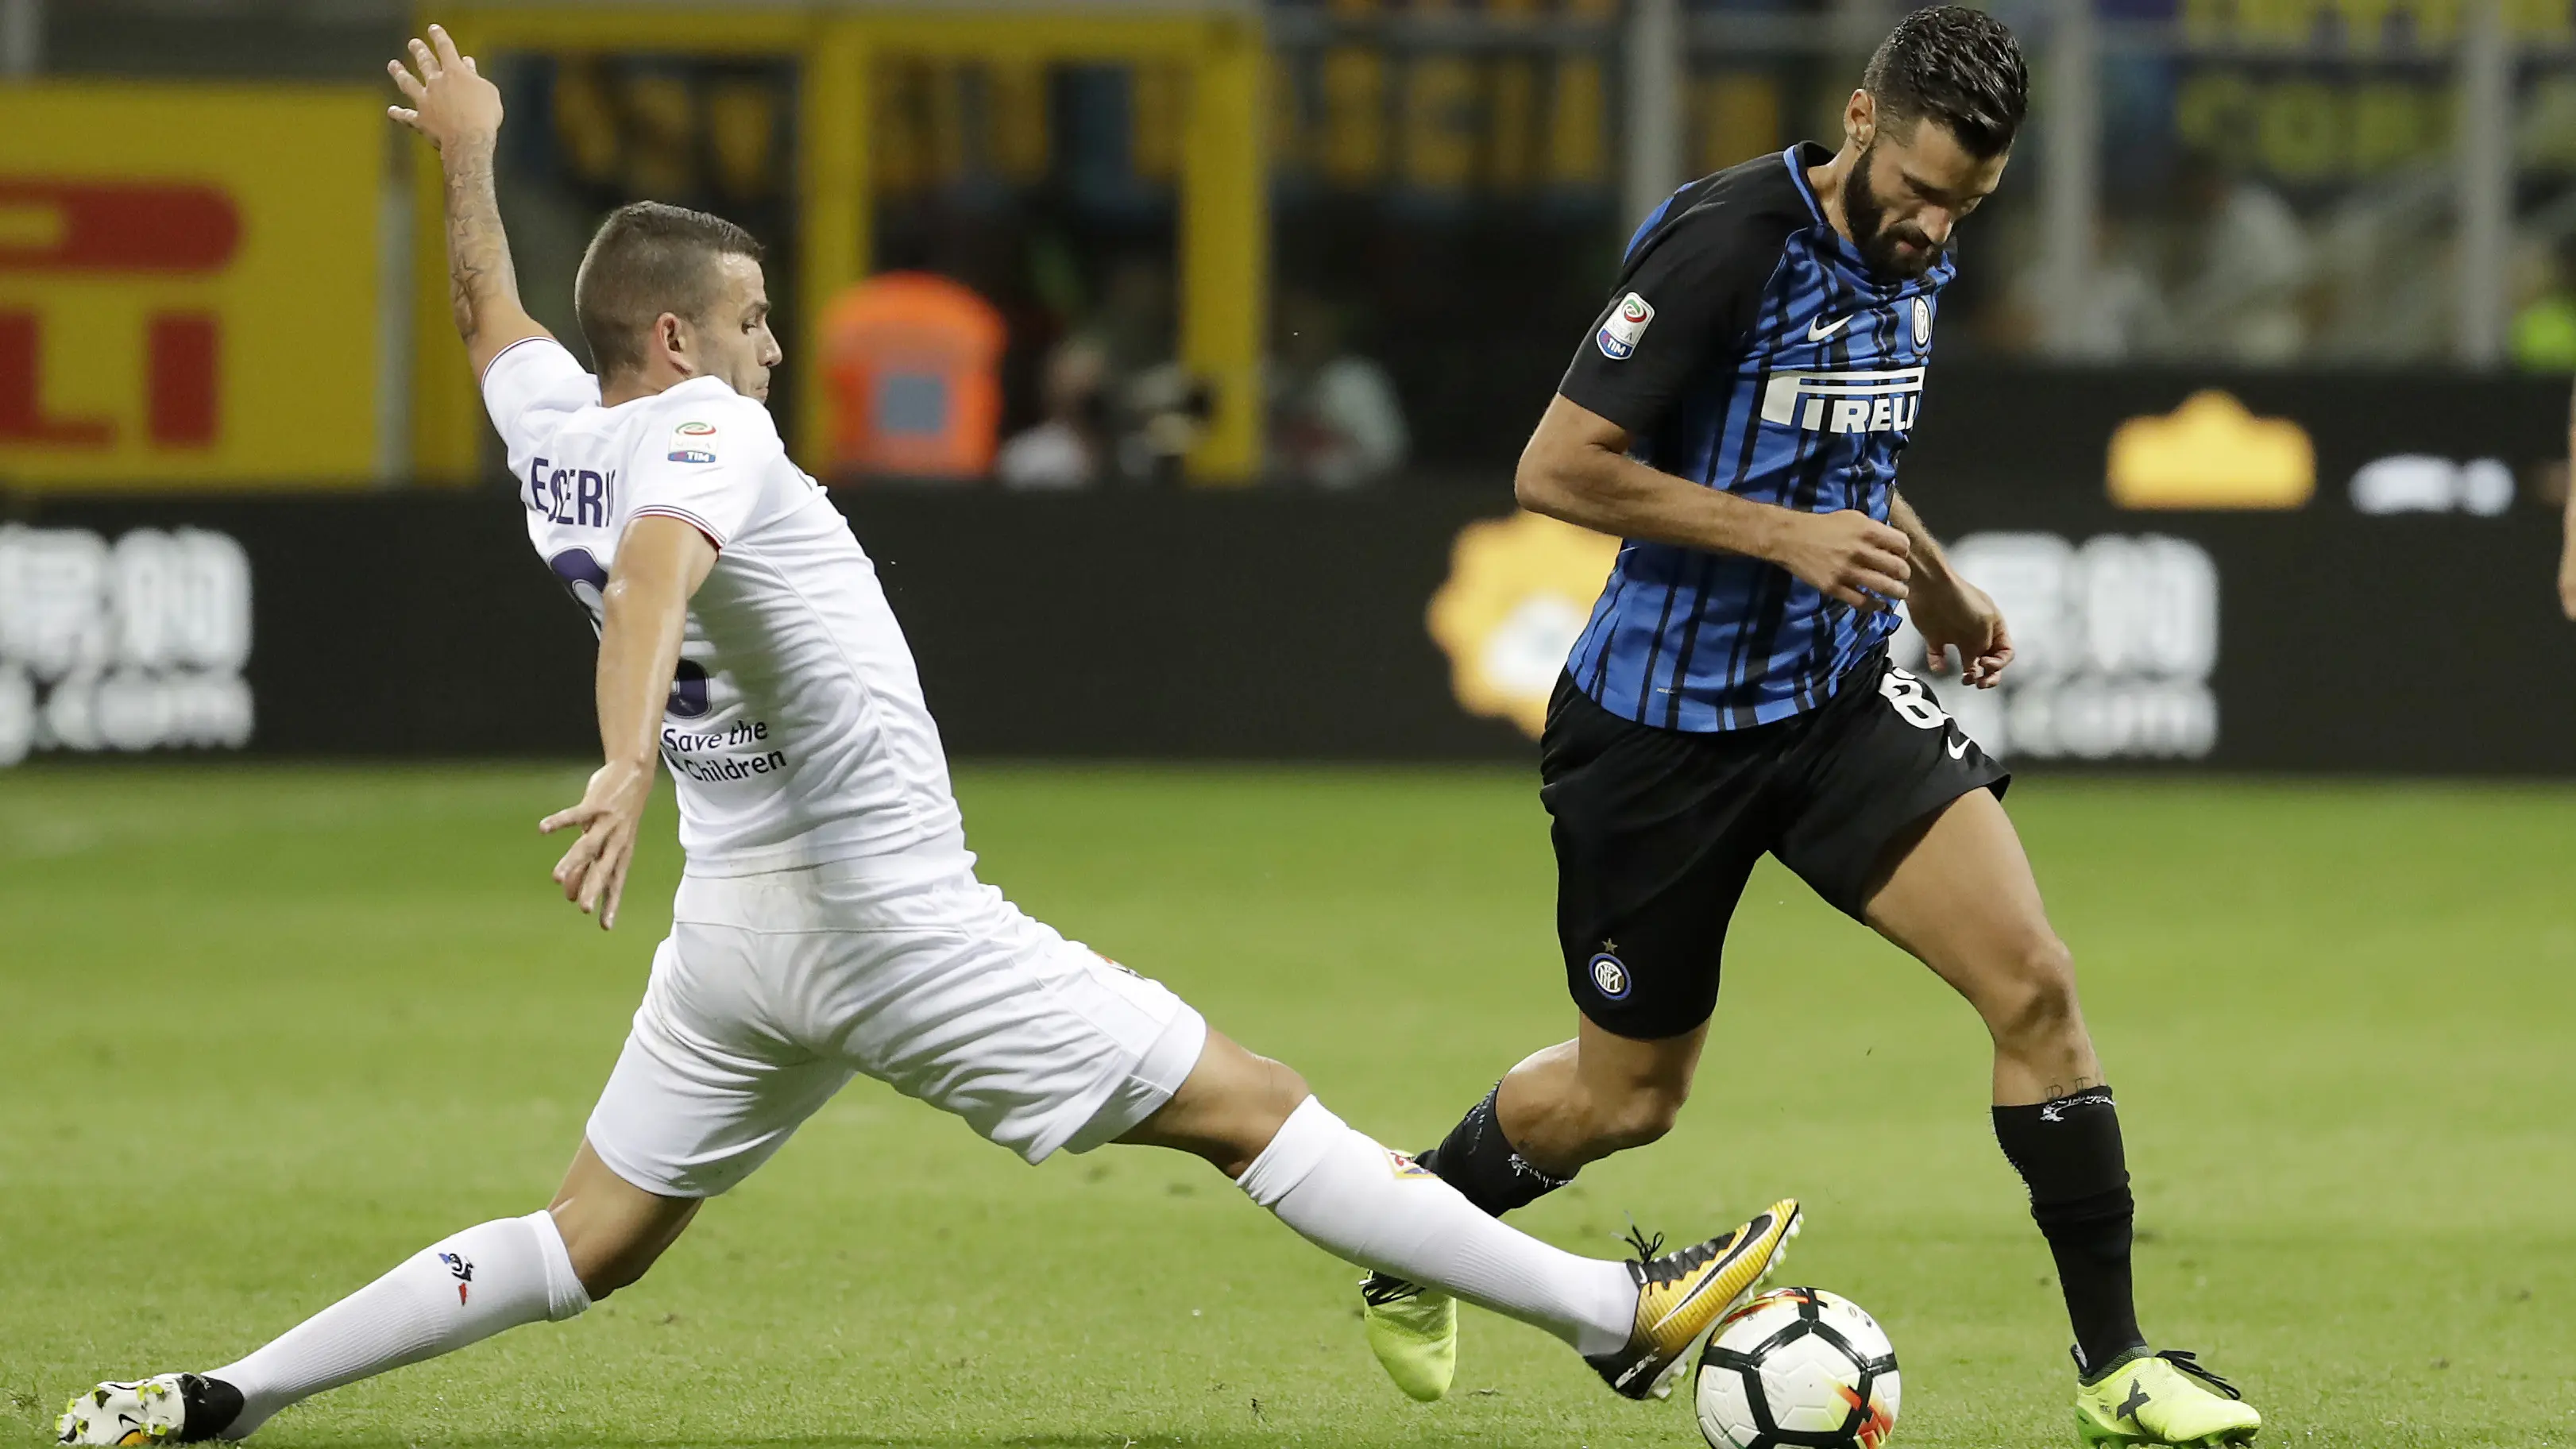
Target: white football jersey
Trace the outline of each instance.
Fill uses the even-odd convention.
[[[712,377],[695,378],[652,396],[602,408],[597,380],[550,337],[510,346],[485,371],[482,393],[516,476],[532,545],[598,623],[619,540],[632,518],[662,514],[696,526],[720,551],[691,606],[661,733],[662,754],[676,782],[689,872],[735,876],[878,854],[954,859],[965,847],[943,751],[907,646],[870,561],[818,483],[790,462],[767,408]]]

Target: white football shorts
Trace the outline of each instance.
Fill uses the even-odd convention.
[[[660,1196],[713,1197],[746,1178],[855,1074],[863,1073],[966,1120],[977,1132],[1034,1163],[1058,1150],[1085,1151],[1121,1136],[1166,1102],[1195,1065],[1208,1033],[1204,1019],[1173,993],[1028,917],[964,866],[921,880],[889,881],[884,863],[864,860],[739,876],[684,876],[675,904],[673,933],[658,946],[645,998],[586,1132],[593,1149],[618,1176]]]

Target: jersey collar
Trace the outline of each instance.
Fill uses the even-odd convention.
[[[1805,173],[1809,168],[1830,163],[1835,153],[1819,143],[1803,140],[1792,144],[1780,154],[1792,182],[1808,209],[1831,256],[1865,286],[1895,296],[1934,290],[1948,281],[1955,272],[1955,261],[1947,254],[1921,277],[1895,281],[1877,275],[1855,244],[1843,237],[1824,211]]]

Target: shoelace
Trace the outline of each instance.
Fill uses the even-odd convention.
[[[1630,1230],[1624,1241],[1634,1249],[1641,1263],[1653,1260],[1661,1251],[1665,1236],[1659,1232],[1649,1239],[1633,1217],[1629,1215]]]
[[[1635,1266],[1642,1280],[1650,1284],[1669,1283],[1683,1278],[1710,1260],[1724,1245],[1725,1240],[1715,1240],[1677,1251],[1669,1255],[1662,1254],[1664,1235],[1659,1232],[1649,1237],[1631,1217],[1629,1234],[1625,1240],[1637,1254]]]
[[[2193,1352],[2181,1350],[2163,1350],[2154,1355],[2168,1362],[2179,1370],[2208,1384],[2231,1399],[2241,1401],[2244,1394],[2231,1383],[2213,1371],[2199,1364]]]
[[[1372,1306],[1384,1306],[1419,1294],[1422,1290],[1420,1286],[1409,1281],[1380,1272],[1373,1271],[1361,1284],[1364,1302]]]

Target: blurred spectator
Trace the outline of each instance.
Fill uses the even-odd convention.
[[[1077,337],[1058,345],[1048,357],[1041,385],[1044,420],[1010,438],[1001,448],[994,471],[1004,487],[1034,491],[1078,489],[1098,484],[1110,459],[1109,400],[1105,392],[1108,358],[1097,342]]]
[[[1276,353],[1268,379],[1270,470],[1279,476],[1325,488],[1346,489],[1375,482],[1403,464],[1408,446],[1408,432],[1399,399],[1383,366],[1346,350],[1341,310],[1309,292],[1291,289],[1280,297]]]
[[[821,319],[820,350],[831,412],[832,473],[954,479],[983,478],[992,467],[1000,415],[998,368],[1006,333],[1000,314],[976,292],[950,279],[925,272],[888,272],[851,286],[828,304]]]
[[[2526,302],[2514,316],[2511,333],[2511,349],[2514,363],[2523,370],[2545,372],[2576,372],[2576,234],[2560,238],[2553,251],[2546,288]]]
[[[1140,252],[1124,256],[1112,264],[1103,283],[1100,304],[1084,322],[1079,331],[1099,348],[1106,360],[1112,393],[1124,392],[1137,376],[1172,359],[1177,348],[1172,276],[1162,259]]]
[[[1121,475],[1134,482],[1177,483],[1185,457],[1198,445],[1213,410],[1212,390],[1178,362],[1166,361],[1128,378],[1121,394],[1121,423],[1117,452]]]
[[[2176,203],[2181,227],[2180,278],[2171,292],[2159,350],[2247,364],[2279,364],[2296,361],[2308,341],[2307,295],[2312,269],[2311,245],[2296,213],[2276,191],[2238,172],[2220,152],[2186,152],[2176,171]]]
[[[2094,248],[2075,303],[2057,295],[2058,278],[2040,261],[2023,261],[2011,269],[2008,289],[1998,305],[1989,306],[1975,321],[1982,344],[2010,354],[2043,351],[2061,359],[2101,363],[2122,361],[2151,348],[2165,304],[2152,275],[2129,255],[2119,228],[2108,215],[2096,215]],[[2030,248],[2025,234],[2021,251],[2026,256]]]
[[[1104,358],[1106,417],[1112,473],[1126,483],[1178,482],[1184,458],[1198,445],[1214,403],[1208,384],[1176,361],[1175,311],[1171,273],[1160,256],[1132,252],[1111,264],[1099,304],[1077,330],[1077,337]]]

